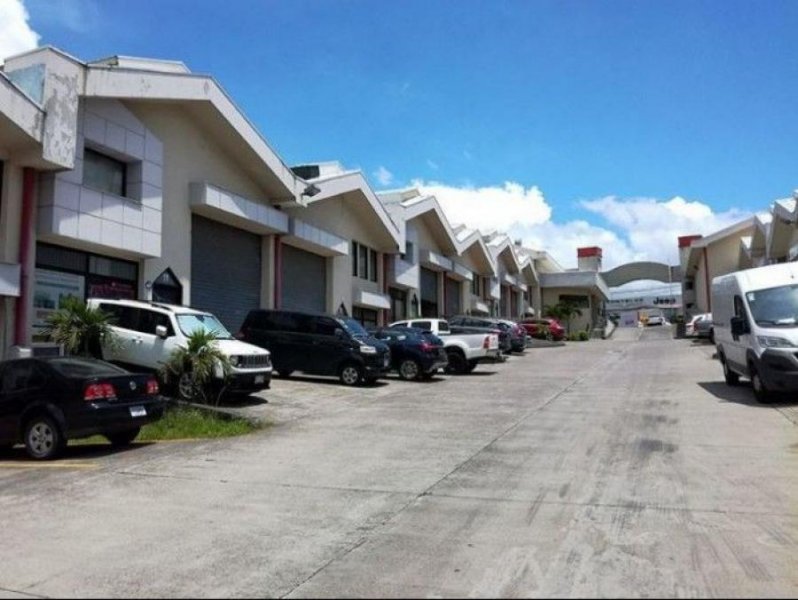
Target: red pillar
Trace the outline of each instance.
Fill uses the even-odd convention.
[[[33,168],[26,167],[23,171],[23,185],[20,229],[19,260],[21,268],[20,295],[16,302],[15,309],[15,344],[23,345],[27,339],[26,332],[28,324],[28,308],[30,297],[30,275],[29,264],[32,248],[34,197],[36,172]]]

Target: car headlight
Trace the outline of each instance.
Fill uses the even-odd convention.
[[[367,345],[361,345],[360,348],[360,352],[366,354],[375,354],[377,353],[377,349],[373,346]]]
[[[757,340],[759,344],[763,347],[768,348],[795,348],[796,346],[789,340],[781,337],[771,336],[757,336]]]
[[[231,355],[229,358],[230,364],[235,367],[239,367],[241,362],[241,357],[237,355]]]

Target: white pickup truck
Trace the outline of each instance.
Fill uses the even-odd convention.
[[[446,369],[447,373],[463,374],[472,372],[481,361],[496,361],[500,354],[498,334],[492,333],[452,333],[449,324],[445,319],[427,318],[421,318],[398,321],[390,324],[389,327],[410,327],[430,332],[440,338],[443,342],[449,361]]]

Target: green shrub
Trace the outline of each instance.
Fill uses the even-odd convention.
[[[586,331],[580,331],[578,335],[579,341],[588,341],[589,339],[589,333]]]

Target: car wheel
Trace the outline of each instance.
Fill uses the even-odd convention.
[[[191,402],[195,400],[198,391],[196,383],[191,373],[182,373],[178,381],[177,392],[180,399],[187,402]]]
[[[768,404],[771,399],[771,392],[766,388],[762,379],[755,366],[752,363],[749,368],[751,382],[755,398],[759,403]]]
[[[362,369],[356,363],[347,363],[340,369],[339,378],[342,384],[349,386],[354,386],[359,384],[363,379]]]
[[[462,374],[466,372],[467,366],[467,362],[464,355],[459,350],[454,350],[448,353],[448,364],[445,371],[450,374]]]
[[[112,445],[117,446],[127,446],[137,437],[140,432],[140,426],[132,429],[113,433],[105,434],[105,436]]]
[[[39,460],[46,460],[54,458],[62,451],[66,441],[55,421],[52,417],[44,415],[34,417],[27,422],[24,434],[24,442],[26,451],[30,457]]]
[[[414,380],[419,377],[420,371],[419,365],[416,360],[410,359],[406,359],[400,364],[399,369],[399,373],[400,377],[404,380]]]
[[[720,354],[720,358],[723,370],[724,378],[727,385],[732,386],[737,386],[739,383],[739,375],[730,369],[724,356]]]
[[[283,369],[285,370],[280,370],[278,371],[278,375],[282,378],[286,379],[290,377],[293,372],[292,370],[287,370]]]
[[[467,361],[467,365],[465,371],[467,373],[471,373],[475,370],[479,363],[475,360]]]

